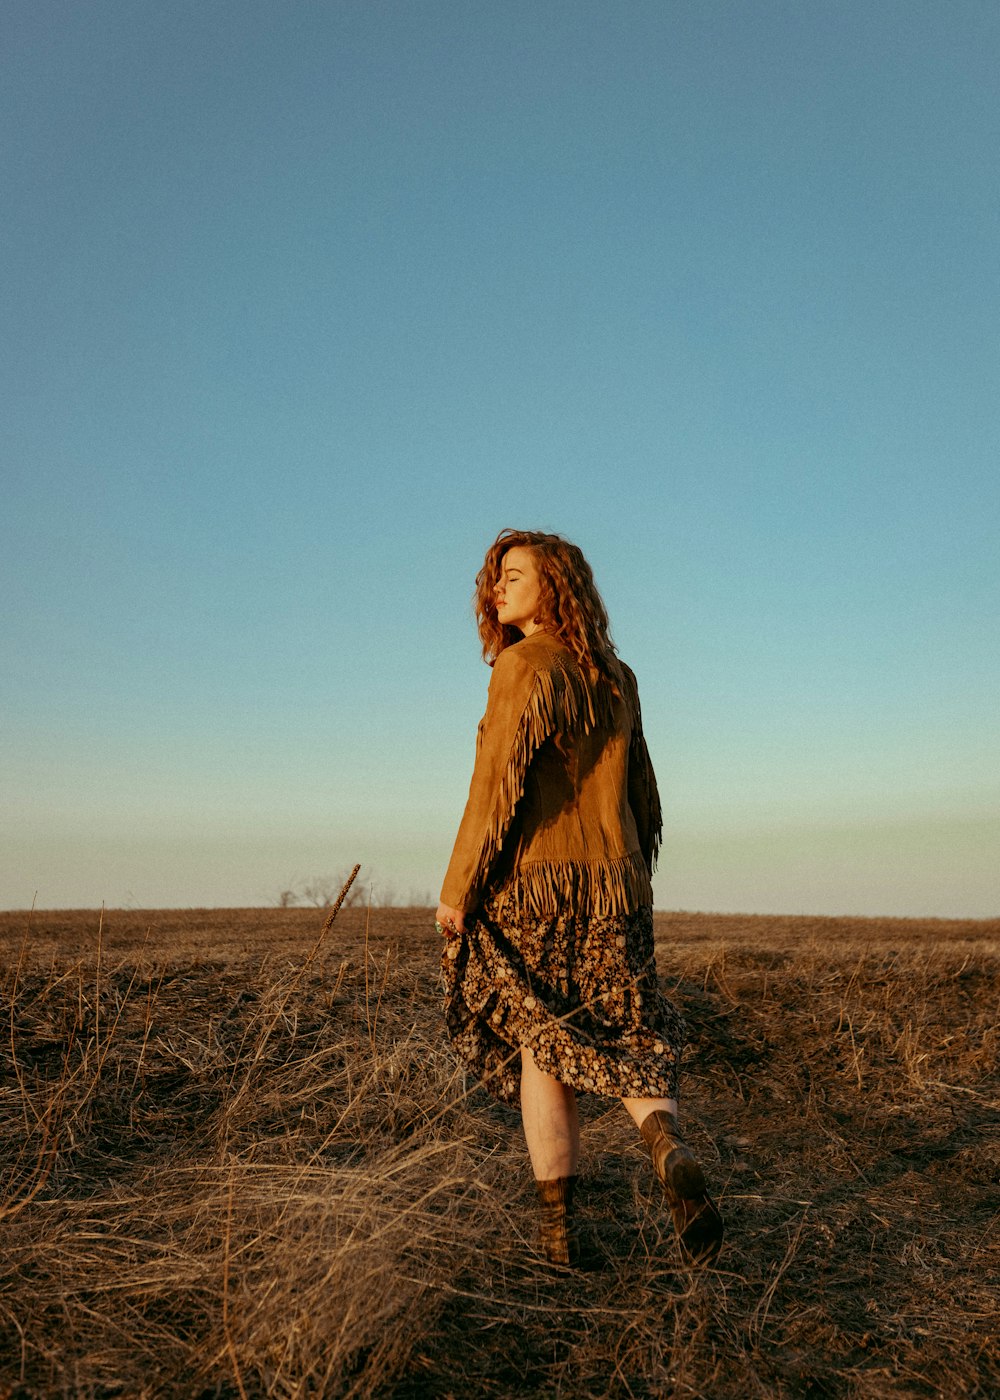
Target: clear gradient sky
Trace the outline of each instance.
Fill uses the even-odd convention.
[[[585,548],[607,600],[621,653],[636,671],[668,821],[656,891],[659,908],[778,913],[991,916],[1000,909],[1000,638],[998,632],[1000,281],[1000,8],[988,0],[613,0],[334,0],[312,3],[7,0],[2,25],[3,331],[0,353],[3,619],[0,906],[267,904],[289,885],[362,862],[376,897],[435,899],[465,796],[486,685],[468,600],[483,551],[503,525],[560,530]]]

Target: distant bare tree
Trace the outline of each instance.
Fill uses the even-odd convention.
[[[395,907],[398,903],[396,886],[390,882],[381,882],[373,887],[372,903],[376,907]]]
[[[344,901],[344,908],[370,903],[376,909],[406,906],[429,907],[434,904],[429,893],[410,893],[404,898],[399,886],[391,880],[379,879],[369,868],[366,878],[355,880]],[[274,899],[279,908],[288,908],[304,904],[320,908],[331,908],[351,873],[345,869],[331,875],[318,875],[308,880],[293,879]]]
[[[301,898],[306,902],[320,908],[330,908],[339,895],[350,875],[349,869],[331,876],[316,876],[301,886]],[[367,901],[366,887],[355,881],[344,900],[344,907],[351,907]]]

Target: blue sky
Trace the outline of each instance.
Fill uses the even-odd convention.
[[[361,862],[376,898],[435,897],[465,796],[486,683],[468,604],[474,573],[496,531],[509,524],[562,531],[584,547],[607,599],[621,653],[636,671],[668,820],[656,900],[665,909],[984,917],[998,912],[998,625],[998,196],[1000,11],[988,3],[574,3],[24,4],[5,9],[0,156],[6,211],[2,278],[3,712],[0,906],[259,905],[293,884]]]

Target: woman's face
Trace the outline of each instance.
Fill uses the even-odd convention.
[[[540,603],[540,579],[532,551],[525,546],[513,546],[502,558],[500,579],[494,589],[498,620],[501,624],[517,628],[526,636],[530,635],[541,627],[536,618]]]

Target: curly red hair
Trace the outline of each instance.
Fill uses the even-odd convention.
[[[500,578],[504,556],[514,546],[530,549],[538,571],[540,583],[539,620],[547,630],[559,638],[585,670],[594,667],[614,682],[621,682],[622,672],[610,633],[607,609],[596,586],[591,568],[579,547],[557,534],[508,528],[501,531],[489,549],[477,576],[473,603],[485,660],[491,665],[506,647],[521,639],[520,629],[498,622],[495,589]]]

